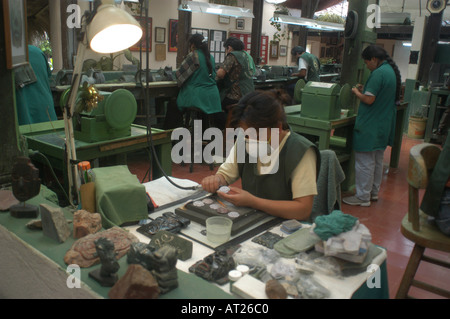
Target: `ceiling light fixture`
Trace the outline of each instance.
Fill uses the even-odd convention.
[[[196,13],[202,13],[220,15],[224,16],[228,16],[238,18],[255,18],[251,10],[239,7],[220,5],[205,2],[191,1],[183,1],[183,3],[179,6],[178,10]]]
[[[274,16],[269,20],[277,23],[281,23],[295,25],[303,26],[309,29],[313,29],[325,31],[344,31],[345,28],[343,24],[320,21],[312,19],[294,17],[286,15],[274,14]]]

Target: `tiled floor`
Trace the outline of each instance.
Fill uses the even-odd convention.
[[[367,226],[371,230],[373,243],[386,248],[388,253],[387,264],[390,297],[394,298],[414,244],[402,236],[400,229],[401,220],[407,212],[408,198],[408,189],[406,181],[409,153],[411,147],[424,141],[407,138],[406,134],[403,139],[399,168],[386,170],[379,195],[379,200],[368,207],[356,207],[343,204],[342,211],[359,218],[360,222]],[[439,286],[448,289],[450,285],[450,271],[423,262],[418,271],[416,278]],[[189,172],[189,166],[183,166],[174,164],[172,173],[173,177],[189,179],[200,183],[202,178],[215,172],[217,168],[211,171],[208,165],[195,165],[192,173]],[[149,167],[144,158],[137,154],[129,158],[130,171],[138,176],[141,181]],[[419,298],[440,298],[438,296],[412,288],[409,295]],[[450,255],[434,251],[425,251],[430,255],[435,256],[450,262]],[[385,151],[385,164],[389,163],[390,153],[390,147]],[[235,182],[236,186],[240,187],[240,182]]]

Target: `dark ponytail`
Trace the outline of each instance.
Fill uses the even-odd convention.
[[[190,37],[189,42],[190,45],[194,45],[195,48],[200,50],[204,53],[206,60],[207,65],[209,74],[213,74],[213,67],[211,62],[209,49],[208,44],[205,38],[201,34],[197,33],[193,35]]]
[[[383,48],[373,45],[371,45],[364,49],[362,53],[362,58],[365,60],[370,60],[374,57],[379,59],[381,61],[386,60],[389,65],[391,66],[395,73],[396,77],[396,93],[395,102],[397,105],[400,103],[401,93],[401,75],[397,65]]]
[[[257,90],[247,94],[234,106],[232,111],[231,126],[235,128],[239,127],[241,122],[245,123],[248,127],[252,127],[256,129],[278,127],[279,123],[281,123],[283,129],[287,129],[288,126],[284,109],[283,101],[281,92],[273,90],[274,91],[261,91]]]

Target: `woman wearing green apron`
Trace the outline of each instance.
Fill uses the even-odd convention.
[[[362,57],[367,67],[371,72],[364,88],[359,85],[352,90],[360,102],[353,135],[353,146],[355,153],[355,181],[356,195],[344,198],[343,202],[350,205],[370,206],[372,201],[377,201],[383,173],[383,158],[386,147],[393,145],[396,117],[396,105],[400,99],[401,85],[401,76],[396,64],[383,48],[371,44],[362,53]]]
[[[215,79],[215,60],[209,52],[207,42],[201,34],[193,34],[189,41],[191,51],[182,63],[176,74],[178,83],[180,90],[177,99],[177,106],[182,111],[186,108],[195,107],[207,114],[212,114],[221,112],[220,96]]]
[[[227,55],[221,68],[217,72],[217,79],[219,87],[223,110],[228,116],[228,123],[230,120],[231,112],[231,107],[236,104],[245,95],[255,90],[253,80],[253,76],[256,68],[253,59],[245,50],[244,44],[239,38],[231,37],[224,42],[225,51]]]

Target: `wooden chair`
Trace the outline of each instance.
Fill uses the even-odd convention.
[[[395,298],[407,298],[410,287],[413,286],[450,299],[450,291],[414,279],[417,270],[421,261],[425,261],[443,267],[450,268],[450,263],[424,255],[425,248],[427,248],[446,252],[450,252],[450,237],[444,234],[434,225],[427,221],[427,215],[419,209],[419,189],[425,189],[427,185],[430,175],[436,163],[441,151],[439,147],[433,144],[425,143],[411,147],[409,160],[408,175],[407,179],[409,186],[409,197],[408,214],[403,218],[401,226],[401,233],[408,239],[414,242],[415,244]]]

